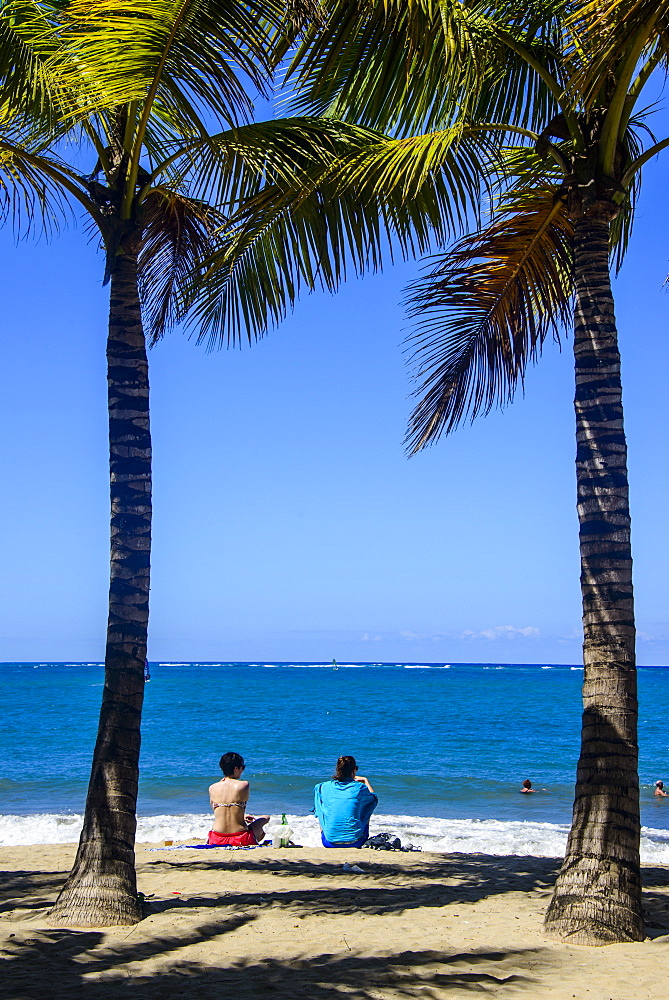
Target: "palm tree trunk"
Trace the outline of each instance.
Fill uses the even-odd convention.
[[[142,917],[137,895],[134,852],[140,743],[140,724],[144,690],[144,669],[147,641],[151,528],[151,444],[150,440],[148,366],[137,284],[137,253],[133,249],[117,257],[111,284],[109,335],[107,346],[111,492],[111,578],[103,697],[81,838],[73,870],[49,917],[55,923],[82,926],[100,926],[135,923]]]
[[[609,218],[583,217],[575,222],[575,275],[576,293],[574,347],[576,372],[577,479],[584,637],[584,667],[582,737],[572,822],[566,855],[545,920],[547,932],[576,943],[594,945],[644,939],[639,854],[640,824],[639,809],[635,643],[626,442],[624,433],[619,354],[608,258]]]

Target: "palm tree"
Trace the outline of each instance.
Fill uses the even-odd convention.
[[[530,19],[499,37],[530,66],[554,96],[555,107],[537,130],[532,150],[509,149],[506,156],[511,180],[493,211],[490,223],[452,246],[410,293],[411,311],[418,319],[415,342],[421,398],[411,418],[409,438],[414,453],[455,427],[465,415],[473,416],[510,400],[530,358],[537,357],[546,336],[568,326],[572,305],[575,371],[576,461],[584,641],[583,721],[572,824],[566,854],[545,920],[546,931],[581,944],[644,939],[641,896],[635,636],[626,441],[624,433],[619,350],[610,275],[610,254],[620,266],[627,244],[642,165],[669,144],[667,139],[641,150],[643,121],[636,108],[652,72],[666,56],[666,4],[564,4],[544,19],[551,32],[546,54],[536,51]]]
[[[377,267],[393,245],[408,255],[452,234],[489,185],[489,219],[441,251],[426,277],[411,287],[408,305],[417,322],[414,343],[419,401],[410,420],[408,443],[412,454],[474,417],[509,402],[546,339],[573,324],[576,374],[577,469],[584,640],[583,726],[572,827],[565,859],[546,918],[547,931],[578,943],[595,944],[642,939],[635,645],[627,471],[617,336],[610,280],[610,257],[619,266],[626,250],[642,166],[669,144],[668,138],[642,148],[648,131],[638,104],[655,70],[667,67],[669,2],[606,0],[584,5],[567,0],[488,4],[451,0],[330,0],[324,6],[324,24],[308,31],[290,65],[296,91],[291,107],[389,132],[335,167],[310,163],[297,186],[267,170],[249,202],[233,217],[232,238],[210,259],[209,282],[194,312],[214,334],[245,326],[257,334],[284,315],[301,288],[336,287],[350,264],[356,271]],[[252,282],[260,260],[267,270],[265,294],[259,297]],[[223,307],[241,301],[241,313]]]
[[[7,206],[44,204],[51,219],[49,196],[64,199],[84,216],[105,252],[105,281],[110,283],[109,332],[107,342],[111,492],[111,568],[104,690],[82,832],[74,867],[49,917],[55,923],[99,926],[136,922],[140,917],[134,862],[138,768],[148,621],[151,529],[151,449],[146,338],[154,342],[184,315],[184,290],[199,260],[214,248],[229,205],[245,193],[242,162],[250,174],[268,157],[290,174],[293,145],[301,157],[310,146],[307,126],[273,124],[274,145],[262,126],[247,125],[253,108],[250,92],[265,90],[270,76],[270,37],[280,29],[287,31],[286,5],[278,0],[87,0],[8,0],[0,6],[0,77],[8,109],[29,95],[33,104],[49,105],[44,116],[28,113],[0,138],[0,177]],[[204,121],[225,127],[213,134]],[[317,138],[327,145],[327,126]],[[80,169],[88,156],[88,173]]]

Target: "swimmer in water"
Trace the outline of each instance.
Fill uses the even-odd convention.
[[[532,788],[532,782],[528,779],[524,779],[522,786],[519,791],[523,794],[535,793],[537,791]]]
[[[655,786],[654,797],[669,797],[667,792],[664,791],[663,785],[663,781],[659,780],[655,782]]]

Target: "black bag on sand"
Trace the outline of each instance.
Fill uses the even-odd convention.
[[[382,832],[368,839],[362,846],[370,849],[387,851],[402,850],[402,847],[400,839],[387,832]]]

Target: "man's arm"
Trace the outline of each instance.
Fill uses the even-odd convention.
[[[369,781],[366,777],[359,775],[355,777],[355,780],[364,784],[365,784],[369,791],[373,794],[375,794],[373,789]]]

